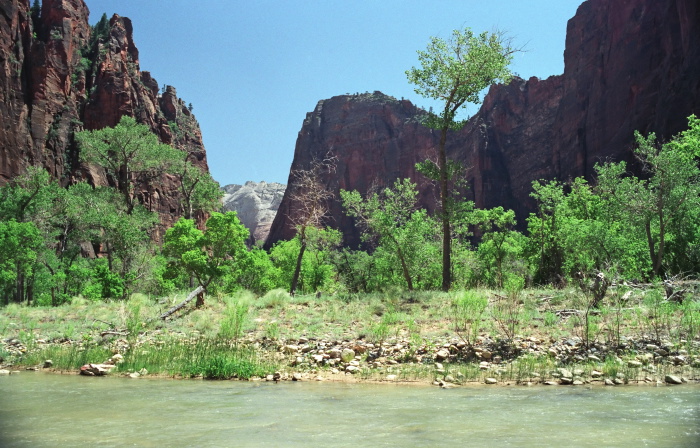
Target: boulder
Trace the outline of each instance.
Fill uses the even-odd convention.
[[[674,375],[666,375],[664,381],[665,379],[665,383],[673,385],[683,384],[681,377]]]

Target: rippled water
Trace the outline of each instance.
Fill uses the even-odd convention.
[[[19,375],[0,377],[0,447],[126,446],[161,447],[284,447],[345,446],[450,447],[473,446],[525,447],[529,446],[626,447],[700,447],[700,386],[654,387],[470,387],[450,389],[393,385],[320,383],[313,382],[272,384],[268,383],[187,381],[85,377],[24,372]]]

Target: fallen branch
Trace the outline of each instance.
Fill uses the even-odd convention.
[[[102,323],[107,325],[111,328],[116,328],[116,325],[113,324],[109,322],[98,319],[93,319],[94,321]]]
[[[184,301],[172,308],[160,316],[160,319],[165,319],[185,306],[196,297],[200,293],[204,292],[204,287],[200,286],[190,293]]]
[[[128,331],[104,331],[99,334],[103,337],[107,335],[128,336],[130,334]]]

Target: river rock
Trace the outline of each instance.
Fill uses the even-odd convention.
[[[51,368],[53,365],[53,361],[49,359],[44,361],[43,368]]]
[[[489,384],[490,385],[499,383],[497,379],[492,377],[489,377],[485,379],[485,384]]]
[[[607,386],[613,386],[616,384],[610,379],[608,378],[604,380],[604,384]]]
[[[285,353],[292,354],[298,352],[299,348],[297,345],[285,345],[283,350]]]
[[[340,359],[342,354],[341,350],[337,349],[332,349],[328,351],[328,355],[329,355],[331,359]]]
[[[599,378],[604,374],[600,371],[594,370],[591,373],[591,377],[594,378]]]
[[[638,368],[642,366],[643,364],[642,362],[635,360],[631,360],[629,361],[628,362],[628,366],[634,368]]]
[[[355,355],[355,354],[354,350],[346,348],[342,350],[341,355],[341,360],[344,362],[349,362],[354,359]]]
[[[435,359],[438,361],[443,361],[449,358],[449,351],[445,349],[440,349],[435,355]]]
[[[562,380],[563,378],[567,378],[572,379],[573,377],[573,373],[569,370],[565,368],[558,368],[557,371],[561,376]]]
[[[349,373],[353,374],[359,372],[360,368],[356,366],[352,365],[348,365],[345,369],[346,372]]]
[[[10,371],[5,369],[0,369],[0,375],[10,375]]]
[[[674,356],[672,360],[675,365],[683,365],[687,362],[687,358],[686,357],[682,355]]]
[[[294,381],[300,381],[302,380],[302,376],[301,373],[295,372],[294,374],[293,372],[292,379]]]
[[[391,374],[389,375],[387,375],[386,378],[387,381],[396,381],[397,379],[397,375]]]
[[[481,358],[485,360],[489,360],[492,358],[492,354],[490,351],[486,350],[482,350],[479,354]]]
[[[80,369],[80,374],[87,376],[102,376],[108,373],[110,369],[114,367],[113,365],[103,364],[85,364]]]
[[[565,385],[570,385],[574,382],[573,381],[572,377],[562,377],[560,380],[560,384]]]
[[[679,377],[674,375],[666,375],[665,378],[665,382],[668,384],[674,384],[672,385],[682,384],[683,380]]]
[[[444,380],[447,382],[453,383],[455,382],[455,378],[451,375],[447,375]]]

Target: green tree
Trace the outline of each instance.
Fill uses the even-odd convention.
[[[164,240],[163,253],[171,258],[174,267],[183,269],[189,275],[195,278],[198,284],[208,291],[213,287],[215,281],[225,276],[240,277],[240,272],[242,265],[248,254],[245,242],[249,235],[248,231],[240,222],[235,212],[228,212],[224,214],[216,212],[206,221],[206,228],[204,232],[196,228],[193,220],[182,218],[171,228],[167,230]],[[199,295],[196,307],[202,306],[204,302],[204,295]]]
[[[341,196],[347,214],[359,220],[366,229],[363,237],[366,242],[375,237],[379,246],[394,254],[400,265],[404,281],[408,290],[414,290],[414,278],[418,272],[421,259],[420,255],[426,244],[426,240],[433,232],[433,225],[425,210],[417,209],[417,194],[416,185],[408,179],[397,179],[392,188],[387,188],[378,193],[371,194],[364,200],[357,191],[341,191]]]
[[[667,267],[677,270],[682,266],[669,266],[668,242],[673,242],[676,261],[684,257],[680,254],[693,252],[690,246],[696,244],[698,213],[700,206],[700,171],[696,158],[700,150],[700,120],[692,115],[689,119],[689,129],[665,144],[660,144],[653,133],[646,137],[636,132],[637,147],[634,154],[640,163],[646,178],[642,179],[627,175],[624,162],[596,166],[600,191],[614,206],[618,213],[629,225],[642,232],[646,241],[652,278],[662,274]]]
[[[25,300],[29,303],[32,296],[31,288],[33,284],[32,280],[38,255],[42,248],[44,242],[38,229],[32,222],[18,222],[13,219],[7,221],[0,221],[0,292],[6,305],[12,300],[19,302]]]
[[[179,180],[179,187],[184,213],[184,217],[188,219],[193,219],[196,212],[200,211],[206,213],[217,211],[221,208],[221,200],[223,194],[218,183],[212,178],[210,174],[199,167],[192,164],[188,161],[184,161],[175,168],[175,174]]]
[[[505,265],[510,261],[514,261],[521,254],[522,244],[522,235],[514,229],[516,222],[514,210],[504,210],[501,206],[490,209],[479,209],[474,212],[474,218],[482,235],[478,250],[479,256],[485,266],[491,280],[495,279],[495,287],[504,288]]]
[[[133,117],[123,116],[117,126],[93,131],[83,131],[75,134],[79,144],[81,161],[98,165],[103,167],[108,175],[114,182],[126,205],[127,213],[131,213],[136,203],[134,187],[151,183],[165,173],[172,172],[182,158],[183,153],[167,145],[159,143],[157,138],[147,126],[137,123]]]
[[[509,81],[512,75],[508,67],[512,60],[515,50],[508,39],[500,32],[475,34],[468,28],[462,31],[456,29],[449,40],[432,37],[426,51],[417,51],[421,68],[412,68],[406,72],[409,82],[416,85],[415,92],[421,95],[442,102],[444,108],[437,114],[429,113],[426,122],[429,127],[440,131],[437,167],[442,217],[443,255],[442,288],[445,292],[451,288],[451,227],[448,209],[449,187],[449,166],[445,150],[448,130],[461,128],[465,123],[456,119],[458,110],[467,103],[480,104],[480,93],[492,83]]]
[[[340,243],[341,235],[339,231],[331,229],[319,229],[310,225],[305,232],[306,246],[305,250],[301,252],[301,235],[297,234],[293,239],[276,243],[271,250],[270,257],[274,265],[279,269],[281,284],[287,287],[291,287],[292,283],[296,281],[295,292],[310,293],[316,292],[323,287],[329,286],[334,276],[335,272],[331,263],[332,249]],[[299,259],[299,253],[303,253],[301,261]]]

